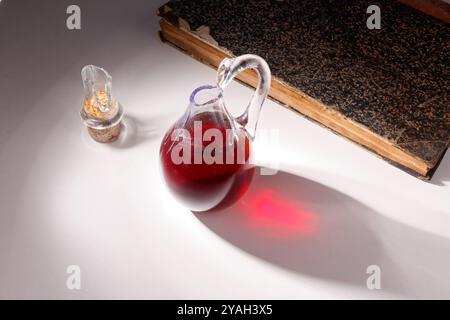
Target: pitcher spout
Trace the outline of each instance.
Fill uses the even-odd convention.
[[[190,104],[197,107],[209,105],[221,102],[222,96],[222,91],[216,86],[208,85],[204,85],[195,89],[192,93],[189,100]]]

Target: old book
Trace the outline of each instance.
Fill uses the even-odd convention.
[[[369,15],[367,9],[374,1],[348,0],[305,0],[301,1],[239,0],[218,1],[210,0],[179,0],[171,1],[159,9],[161,33],[162,38],[200,61],[215,67],[226,57],[250,53],[259,55],[268,61],[274,77],[270,94],[271,98],[370,150],[397,166],[419,177],[430,178],[448,147],[450,139],[450,40],[450,33],[446,22],[438,19],[447,16],[441,12],[433,17],[397,1],[389,0],[375,0],[381,11],[381,29],[368,29],[366,22]],[[241,73],[239,80],[251,86],[255,86],[257,76],[252,72]]]

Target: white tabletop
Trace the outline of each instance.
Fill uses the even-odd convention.
[[[431,182],[424,182],[405,173],[356,145],[272,101],[266,101],[261,114],[255,145],[258,163],[279,166],[276,175],[256,175],[248,193],[238,203],[222,212],[194,214],[176,202],[161,180],[158,151],[162,137],[169,125],[185,111],[191,91],[199,85],[215,82],[215,71],[159,40],[156,8],[164,1],[78,1],[82,14],[82,30],[69,31],[66,27],[68,1],[31,1],[26,7],[18,1],[2,0],[0,7],[0,298],[142,298],[159,299],[234,298],[238,299],[367,298],[450,298],[450,154],[446,155]],[[88,136],[79,115],[83,96],[80,71],[85,64],[101,65],[113,75],[113,91],[124,107],[126,129],[119,142],[108,146],[95,143]],[[252,90],[234,82],[226,92],[226,103],[235,114],[247,103]],[[66,285],[69,265],[79,266],[81,273],[81,290],[69,290]],[[368,290],[366,269],[372,265],[380,267],[381,290]],[[278,129],[279,143],[258,143],[259,134]],[[254,201],[265,201],[266,210],[254,210]]]

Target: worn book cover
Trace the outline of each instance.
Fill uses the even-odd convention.
[[[440,8],[427,7],[423,12],[402,3],[410,1],[379,0],[375,1],[347,0],[307,0],[299,1],[251,0],[245,1],[180,0],[169,2],[159,9],[162,38],[201,61],[217,68],[222,58],[249,53],[257,54],[268,61],[274,78],[270,94],[271,98],[370,150],[397,166],[419,177],[430,178],[450,144],[450,34],[448,24],[448,5],[440,3]],[[368,9],[372,5],[377,5],[381,12],[380,29],[369,29],[367,25]],[[254,86],[257,77],[251,72],[245,72],[239,79],[246,84]]]

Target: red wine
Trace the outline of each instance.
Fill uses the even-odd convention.
[[[187,119],[183,119],[173,126],[166,134],[161,145],[160,154],[163,175],[169,187],[179,200],[193,211],[205,211],[231,204],[239,199],[245,192],[252,179],[254,168],[250,163],[250,153],[251,143],[244,131],[234,128],[226,116],[216,112],[204,112]],[[212,142],[223,148],[212,148]],[[180,134],[180,129],[184,129],[183,134]],[[215,133],[212,138],[210,133]],[[212,164],[211,157],[215,160]]]

